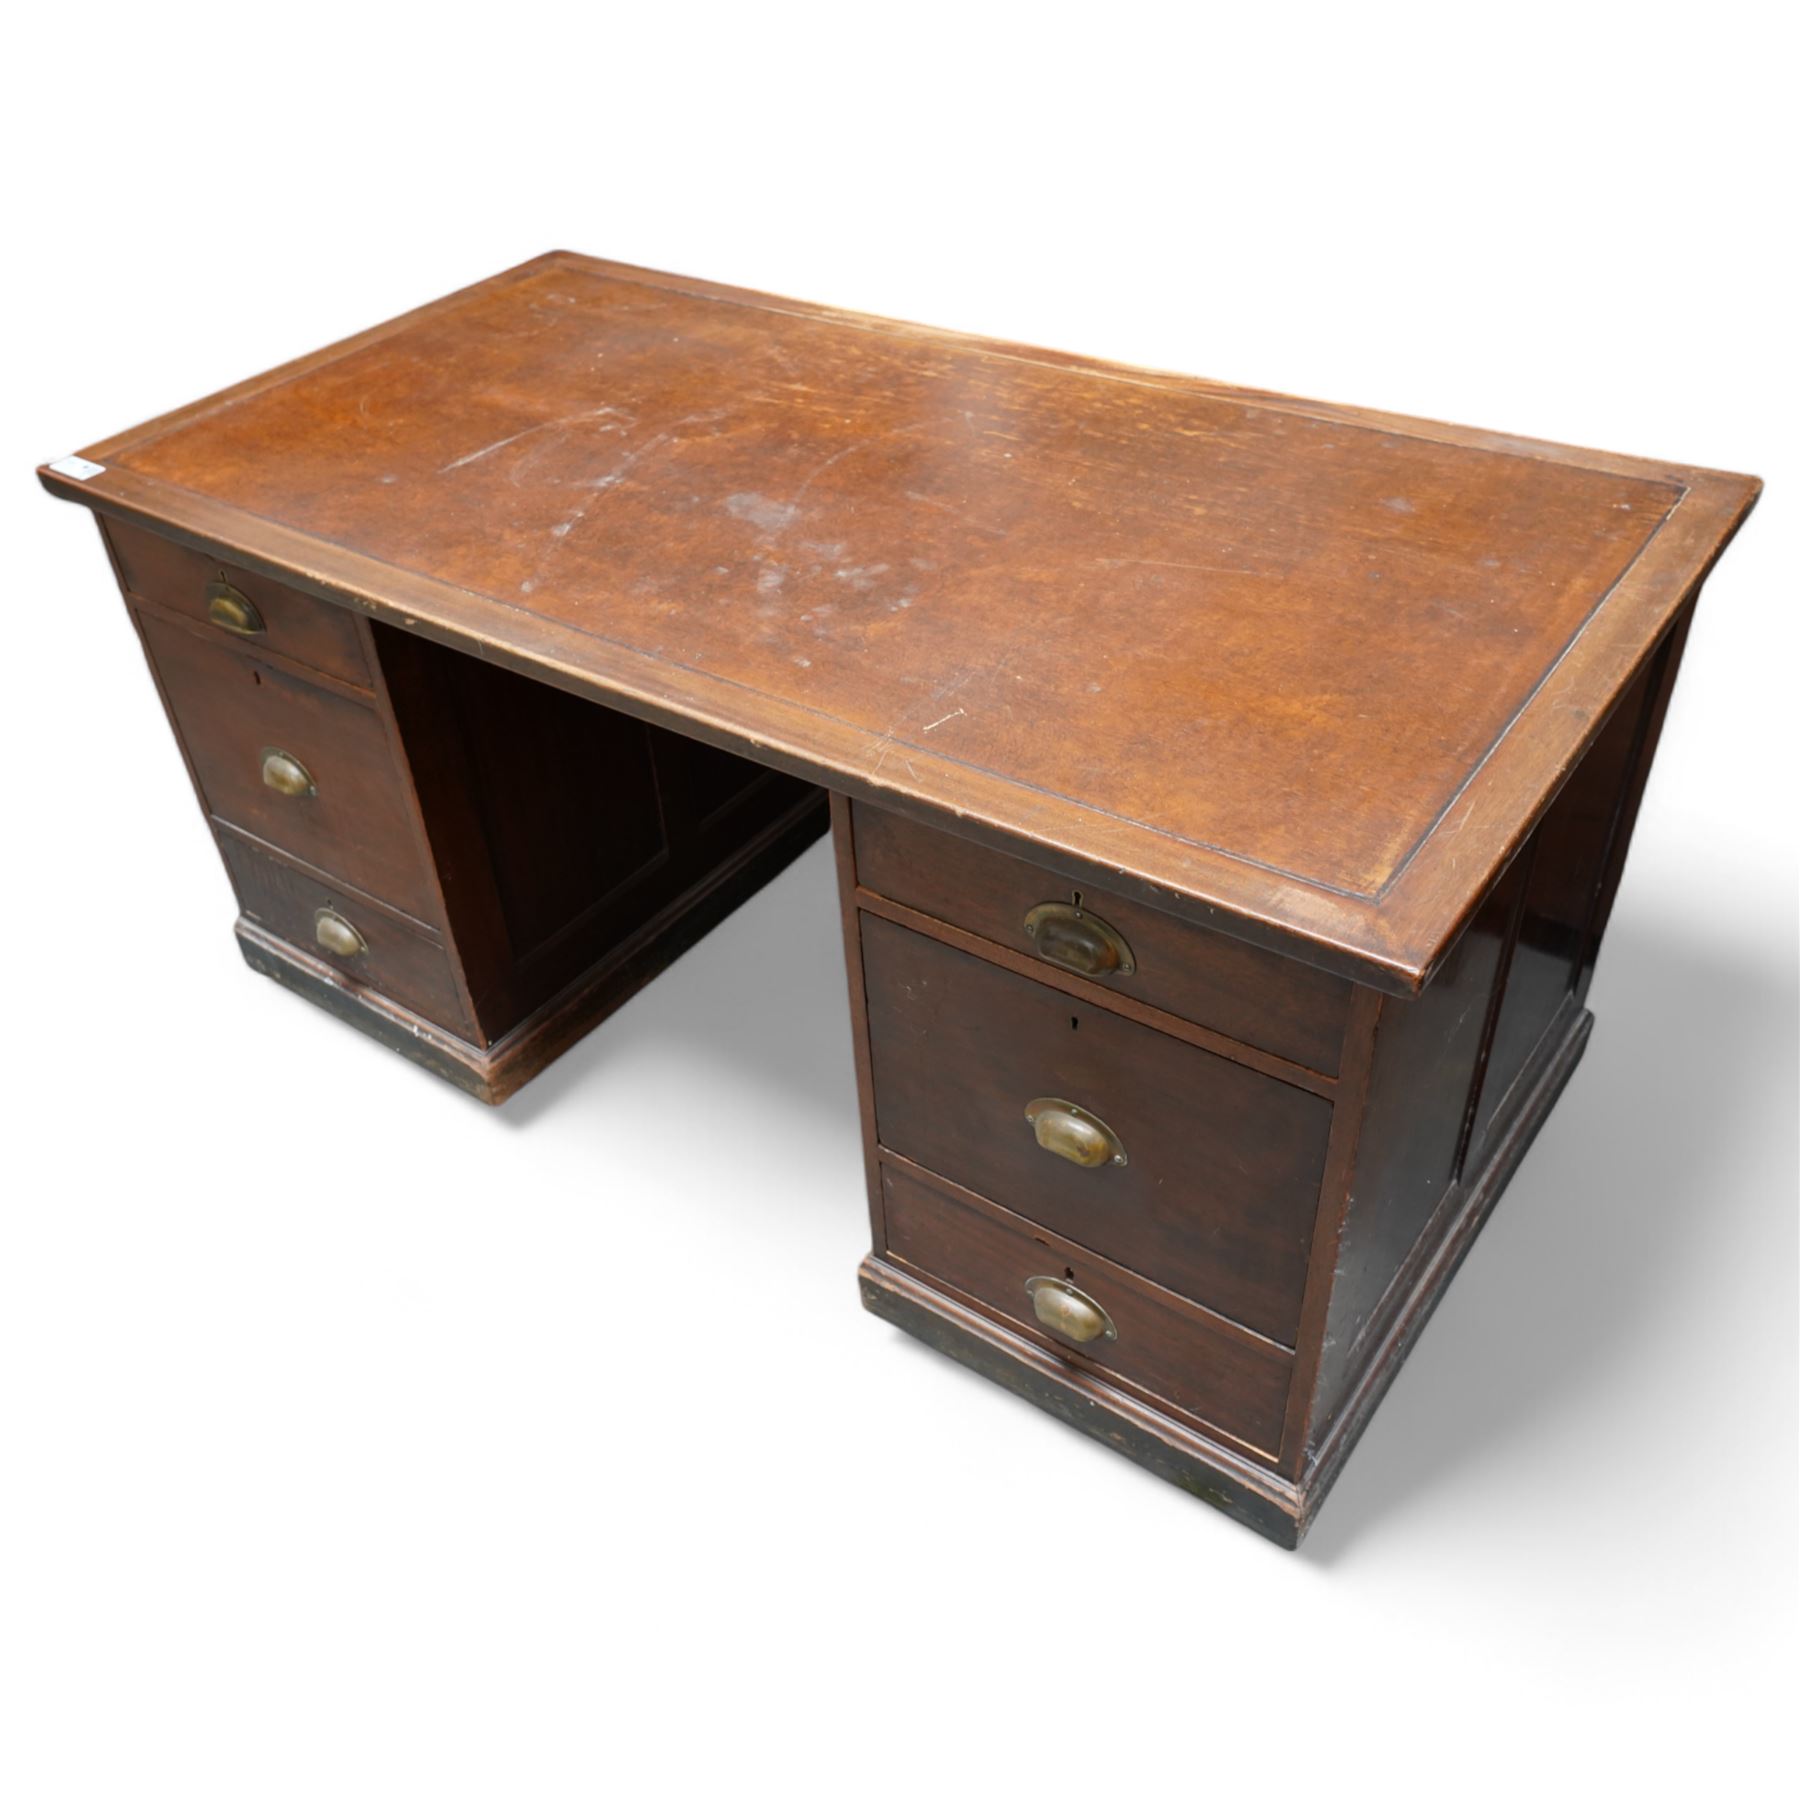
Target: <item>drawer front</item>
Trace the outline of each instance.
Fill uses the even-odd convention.
[[[1096,888],[1083,887],[1032,864],[859,803],[852,808],[857,880],[870,891],[1025,954],[1033,954],[1076,973],[1095,918],[1111,929],[1129,953],[1132,971],[1099,976],[1102,986],[1323,1074],[1336,1075],[1351,990],[1347,981]],[[1077,942],[1057,920],[1028,932],[1028,916],[1041,906],[1073,906],[1077,894],[1089,928],[1076,921]]]
[[[1331,1116],[1329,1102],[878,918],[864,914],[862,924],[867,1012],[878,1133],[881,1143],[908,1159],[1282,1344],[1293,1343]],[[1068,1102],[1115,1133],[1126,1161],[1083,1166],[1043,1147],[1026,1108],[1044,1098]]]
[[[466,1037],[470,1033],[448,955],[435,936],[403,923],[350,889],[333,889],[221,833],[220,846],[244,915],[302,950],[327,962],[352,982],[372,988],[424,1018]]]
[[[140,613],[140,626],[210,813],[417,918],[434,921],[436,908],[407,803],[405,783],[374,708],[310,684],[236,648],[215,644],[187,628]],[[296,761],[311,779],[313,792],[290,795],[268,784],[263,770],[271,751]]]
[[[103,525],[126,592],[173,609],[207,625],[225,641],[266,648],[365,688],[372,684],[357,615],[149,531],[107,519]]]
[[[1085,1250],[971,1196],[951,1196],[900,1169],[885,1165],[882,1172],[886,1258],[960,1292],[1076,1366],[1134,1389],[1273,1456],[1278,1450],[1291,1371],[1291,1357],[1174,1298]],[[1078,1347],[1039,1322],[1027,1281],[1063,1282],[1100,1308],[1115,1333]]]

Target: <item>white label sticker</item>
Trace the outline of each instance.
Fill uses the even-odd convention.
[[[51,471],[77,480],[85,481],[105,472],[104,466],[78,456],[71,455],[51,462],[48,466]]]

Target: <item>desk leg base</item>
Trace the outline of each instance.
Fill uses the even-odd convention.
[[[235,930],[247,966],[424,1068],[488,1103],[497,1103],[510,1090],[494,1080],[493,1057],[366,986],[348,979],[335,967],[262,929],[254,920],[240,917]]]
[[[1061,1362],[1050,1353],[880,1259],[869,1256],[858,1270],[863,1302],[870,1311],[1102,1443],[1285,1548],[1295,1548],[1305,1527],[1302,1491],[1271,1470],[1189,1430]]]
[[[610,1015],[791,863],[826,831],[824,795],[815,795],[771,826],[597,963],[586,974],[485,1049],[444,1030],[247,918],[239,918],[235,933],[249,966],[488,1105],[501,1103]]]

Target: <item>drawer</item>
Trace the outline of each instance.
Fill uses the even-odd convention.
[[[406,786],[380,717],[372,707],[313,685],[233,646],[216,643],[186,627],[140,612],[140,627],[207,808],[216,817],[417,918],[435,921],[437,907],[410,813]],[[265,781],[265,762],[271,750],[296,760],[311,779],[312,792],[282,793]]]
[[[885,1258],[962,1294],[1068,1361],[1274,1456],[1279,1447],[1292,1358],[1077,1246],[973,1196],[949,1194],[890,1164],[882,1169]],[[1075,1304],[1096,1303],[1113,1332],[1078,1346],[1040,1322],[1027,1283],[1041,1281],[1076,1289]]]
[[[1330,1102],[866,913],[861,934],[878,1140],[898,1154],[1282,1344],[1294,1341],[1332,1111]],[[1026,1108],[1044,1098],[1071,1103],[1115,1133],[1126,1160],[1086,1167],[1042,1147]]]
[[[1115,894],[1076,884],[1051,871],[859,803],[852,811],[857,880],[864,888],[932,917],[1082,975],[1089,948],[1106,941],[1094,929],[1096,919],[1112,931],[1130,953],[1131,971],[1098,976],[1100,984],[1178,1017],[1324,1074],[1336,1075],[1352,985],[1338,977],[1187,922]],[[1053,919],[1028,933],[1027,917],[1043,905],[1074,907],[1078,901],[1083,920]]]
[[[404,922],[351,889],[334,888],[254,850],[223,833],[219,844],[244,915],[307,953],[321,958],[355,983],[372,988],[424,1018],[467,1038],[470,1032],[449,957],[436,935]]]
[[[183,613],[217,632],[222,640],[275,651],[364,688],[372,684],[357,615],[149,531],[109,519],[102,523],[126,592]],[[236,622],[239,630],[231,630],[224,621]],[[221,582],[231,592],[218,592]]]

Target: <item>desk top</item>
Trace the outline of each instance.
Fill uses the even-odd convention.
[[[1421,983],[1756,497],[1755,480],[1321,404],[846,313],[557,252],[83,452],[105,470],[84,480],[40,470],[52,492],[209,540],[376,614],[851,792],[1084,865],[1192,915],[1399,992]]]

